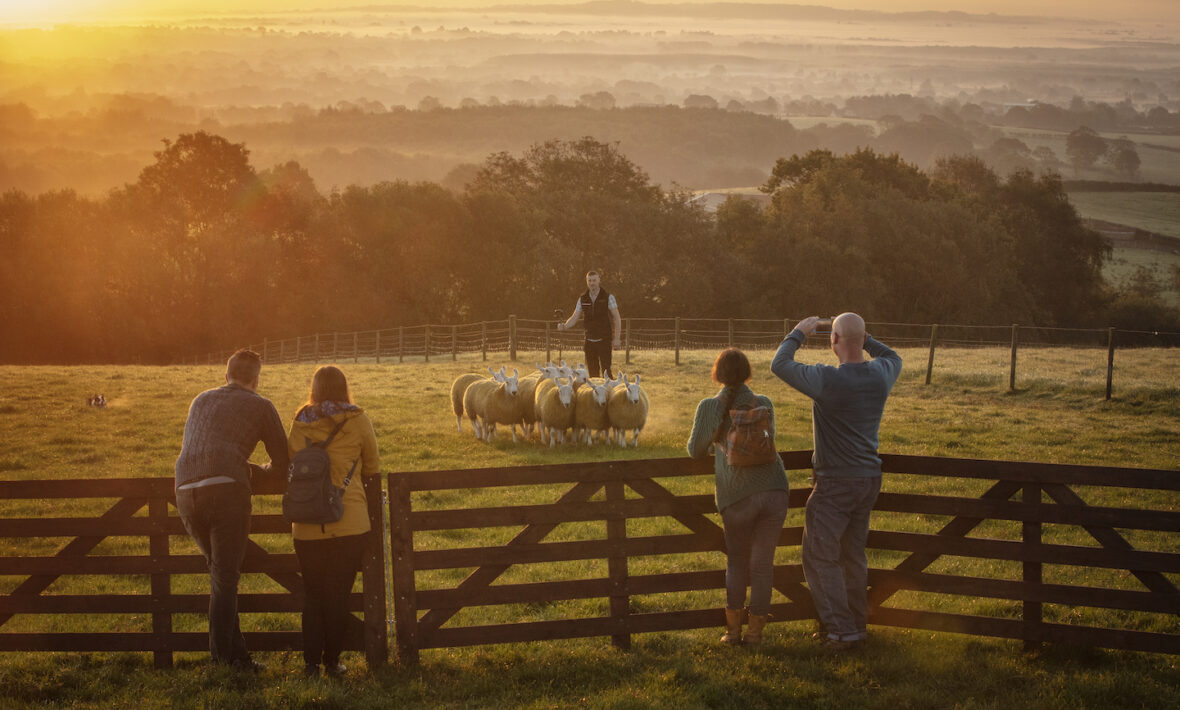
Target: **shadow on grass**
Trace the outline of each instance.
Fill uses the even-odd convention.
[[[180,659],[173,670],[155,671],[147,654],[8,654],[0,676],[4,706],[83,707],[215,707],[238,708],[288,707],[607,708],[883,708],[979,708],[1180,707],[1180,684],[1175,657],[1057,647],[1026,655],[1017,643],[886,629],[877,631],[862,650],[837,656],[821,656],[802,625],[773,625],[763,646],[735,648],[719,645],[716,630],[635,636],[632,651],[615,651],[604,638],[472,649],[423,651],[420,667],[387,666],[368,674],[358,654],[348,659],[352,670],[343,680],[304,680],[299,653],[257,654],[268,668],[259,676],[213,667],[203,660]]]

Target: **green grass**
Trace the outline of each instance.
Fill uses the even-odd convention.
[[[1138,273],[1141,268],[1151,271],[1162,288],[1158,293],[1162,300],[1173,307],[1180,308],[1180,290],[1171,287],[1173,283],[1172,278],[1173,268],[1180,268],[1180,254],[1152,250],[1128,248],[1115,248],[1110,259],[1104,267],[1104,274],[1108,283],[1117,288],[1127,285]]]
[[[1180,239],[1180,193],[1150,192],[1070,192],[1069,197],[1081,217],[1096,219],[1137,228],[1155,233]]]
[[[358,656],[348,683],[304,682],[298,653],[261,654],[270,669],[257,680],[207,670],[199,654],[179,654],[175,671],[152,672],[149,654],[0,654],[0,706],[137,707],[168,704],[183,707],[743,707],[1164,707],[1180,705],[1177,659],[1147,654],[1053,648],[1027,656],[1015,642],[882,628],[863,654],[847,659],[817,659],[810,650],[807,624],[773,624],[769,642],[759,650],[719,648],[714,630],[636,635],[632,652],[615,652],[605,638],[424,652],[420,669],[389,668],[368,676]],[[1019,355],[1017,392],[1007,392],[1008,349],[946,350],[937,351],[933,385],[924,387],[926,349],[902,350],[907,366],[886,410],[880,448],[897,453],[1171,468],[1180,460],[1180,395],[1174,374],[1175,352],[1164,350],[1118,351],[1113,401],[1104,402],[1105,349],[1022,349]],[[0,393],[0,479],[170,476],[191,397],[221,381],[222,367],[0,367],[5,382],[21,384]],[[688,351],[677,368],[668,352],[636,352],[627,371],[641,373],[654,405],[638,449],[545,447],[536,442],[483,444],[456,429],[447,398],[452,377],[485,366],[476,356],[425,364],[343,364],[356,398],[376,423],[384,471],[441,469],[681,455],[697,401],[716,392],[707,375],[713,352]],[[776,402],[779,449],[811,447],[810,403],[768,374],[769,352],[756,352],[754,387]],[[147,630],[151,619],[129,615],[15,616],[0,631]],[[601,599],[575,602],[466,609],[452,623],[478,624],[603,613]],[[558,489],[511,488],[417,494],[415,505],[436,508],[552,501]],[[283,365],[264,368],[260,390],[288,421],[306,393],[313,365]],[[1174,632],[1175,618],[1048,606],[1045,619]],[[49,593],[146,593],[146,578],[62,577]],[[911,594],[897,600],[939,610],[1014,615],[1012,603]],[[591,561],[511,570],[502,582],[604,575],[605,562]],[[633,560],[633,573],[720,568],[719,553]],[[885,488],[977,496],[983,483],[889,476]],[[514,531],[492,529],[419,535],[425,547],[454,547],[501,542]],[[1100,573],[1048,566],[1045,581],[1136,588],[1128,573]],[[110,502],[33,501],[2,508],[7,516],[72,514]],[[638,610],[718,606],[718,591],[634,599]],[[945,521],[934,516],[877,515],[875,528],[930,531]],[[947,558],[930,571],[1020,575],[983,561]],[[0,540],[6,554],[52,554],[65,539]],[[298,629],[295,615],[251,614],[242,617],[247,630]],[[147,553],[145,540],[107,540],[96,553]],[[1128,537],[1150,549],[1173,549],[1175,533],[1142,533]],[[666,519],[630,521],[628,534],[656,534],[676,528]],[[1049,542],[1092,544],[1082,532],[1049,527],[1044,535]],[[1079,489],[1091,503],[1126,505],[1125,492]],[[711,492],[709,477],[668,481],[677,493]],[[175,577],[172,591],[201,593],[208,581],[196,575]],[[443,571],[418,576],[422,585],[453,585],[463,573]],[[565,525],[552,539],[600,534],[601,525]],[[204,631],[203,615],[177,615],[177,631]],[[1176,511],[1175,496],[1150,494],[1136,503]],[[280,591],[261,575],[245,575],[245,591]],[[980,536],[1010,537],[1014,525],[996,522],[977,530]],[[287,536],[255,536],[268,550],[290,551]],[[86,395],[103,391],[111,405],[102,411],[85,407]],[[829,351],[808,349],[801,360],[832,362]],[[175,536],[173,553],[196,554],[190,541]],[[887,565],[898,555],[873,551],[874,565]],[[797,551],[783,548],[778,562],[797,563]],[[792,487],[806,487],[806,472],[791,473]],[[10,590],[20,579],[0,576],[0,590]],[[787,525],[801,525],[802,511],[791,510]],[[521,364],[540,360],[544,354],[521,353]],[[273,508],[277,501],[261,499],[255,510]]]

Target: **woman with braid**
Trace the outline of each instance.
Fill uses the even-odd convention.
[[[712,379],[723,387],[716,396],[702,400],[697,407],[693,428],[687,444],[688,454],[694,458],[702,458],[713,448],[717,508],[722,518],[727,551],[726,586],[726,631],[720,641],[731,645],[759,643],[768,618],[772,588],[774,555],[788,506],[788,484],[782,460],[775,454],[768,463],[752,465],[730,465],[724,442],[732,424],[731,411],[764,407],[769,410],[771,445],[773,451],[773,406],[769,398],[754,393],[747,384],[752,375],[748,358],[737,348],[721,351],[713,366]],[[743,639],[742,625],[747,616],[744,606],[749,586],[748,628]]]

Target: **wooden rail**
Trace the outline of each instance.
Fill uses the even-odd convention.
[[[207,650],[208,633],[173,631],[173,614],[208,614],[208,593],[172,593],[172,580],[175,575],[205,575],[200,588],[208,589],[207,566],[201,554],[176,554],[171,551],[172,537],[189,538],[175,510],[174,481],[169,478],[0,481],[0,498],[6,509],[23,508],[25,515],[0,517],[0,538],[65,539],[54,554],[0,556],[0,574],[25,578],[0,596],[0,651],[150,651],[157,667],[171,667],[173,652]],[[345,648],[365,651],[370,665],[384,662],[387,650],[384,578],[383,513],[380,477],[363,477],[373,523],[362,572],[364,593],[351,595],[350,612],[363,612],[363,620],[351,614]],[[240,613],[299,612],[302,607],[302,582],[294,552],[274,553],[251,540],[243,566],[243,574],[264,574],[283,591],[239,594]],[[6,631],[3,627],[15,617],[59,614],[100,615],[150,615],[150,630],[102,632]],[[263,651],[301,649],[301,634],[296,631],[260,631],[244,633],[248,649]],[[76,581],[69,578],[83,575],[111,579],[111,585],[139,587],[140,593],[55,593],[53,587]],[[101,506],[112,500],[104,513],[91,517],[58,516],[40,511],[62,501],[89,500]],[[290,526],[277,514],[254,514],[251,523],[252,535],[290,535]],[[260,498],[280,493],[281,481],[255,483],[255,509]],[[122,551],[141,549],[146,538],[146,554]],[[100,588],[108,584],[101,578],[91,585]],[[119,548],[114,555],[103,547]]]
[[[416,663],[421,649],[608,635],[616,646],[626,647],[634,633],[721,626],[724,579],[724,540],[710,494],[676,494],[673,484],[712,474],[711,460],[667,459],[491,469],[397,473],[389,476],[397,651],[403,663]],[[885,455],[886,486],[877,503],[869,544],[871,557],[903,556],[895,565],[870,569],[870,623],[1022,640],[1028,645],[1056,642],[1180,654],[1180,634],[1045,622],[1044,605],[1088,606],[1174,616],[1180,613],[1180,594],[1166,575],[1180,573],[1175,533],[1180,532],[1180,512],[1089,506],[1072,487],[1080,485],[1180,492],[1180,472],[1170,471]],[[465,608],[596,600],[602,602],[590,616],[474,625],[453,622]],[[981,597],[1018,603],[1017,617],[939,612],[892,603],[900,592]],[[799,563],[776,564],[774,587],[784,600],[771,605],[774,621],[812,619],[815,614]],[[523,485],[556,496],[552,502],[432,509],[428,502],[471,489],[506,489],[516,501]],[[1142,588],[1118,589],[1041,581],[1046,564],[1128,571]],[[928,572],[937,561],[950,557],[1019,563],[1023,572],[1018,580],[995,575]],[[946,484],[979,478],[984,492],[976,497],[906,493],[920,477]],[[448,541],[468,530],[505,527],[518,532],[504,544],[451,547]],[[545,564],[572,561],[605,561],[605,574],[572,579],[550,579]],[[798,548],[802,538],[800,510],[810,490],[790,491],[791,515],[780,536],[779,547]],[[1044,543],[1041,528],[1049,524],[1079,526],[1097,546]],[[1170,536],[1161,551],[1136,549],[1119,530],[1162,531]],[[888,530],[899,516],[942,516],[950,519],[930,532]],[[563,523],[603,523],[600,534],[546,542]],[[968,536],[985,521],[1017,522],[1015,539]],[[628,566],[641,558],[647,567],[665,555],[695,555],[686,571],[682,557],[668,559],[665,572],[634,574]],[[659,534],[629,535],[629,523],[660,517],[676,523]],[[458,584],[417,584],[417,578],[433,572],[471,570]],[[810,451],[783,452],[789,470],[810,469]],[[711,591],[705,606],[685,593]],[[674,596],[665,609],[655,610],[661,595]],[[512,570],[519,572],[512,583],[495,583]],[[435,532],[433,547],[419,542]]]
[[[470,470],[408,472],[388,475],[389,547],[398,657],[415,664],[422,649],[602,636],[625,648],[636,633],[722,626],[724,539],[711,495],[711,462],[677,458]],[[1028,646],[1051,642],[1180,654],[1180,595],[1174,581],[1180,569],[1179,471],[883,455],[886,477],[870,530],[869,623],[1021,640]],[[207,649],[207,633],[174,631],[173,614],[205,614],[209,597],[203,593],[173,593],[173,576],[207,574],[202,556],[172,552],[172,537],[188,538],[175,512],[171,478],[0,481],[1,520],[0,538],[20,538],[32,553],[0,555],[0,576],[8,577],[0,601],[0,651],[148,651],[160,668],[170,666],[173,652]],[[365,651],[371,666],[383,663],[387,649],[380,479],[365,477],[373,527],[362,573],[364,592],[352,596],[348,649]],[[815,618],[799,563],[802,509],[809,491],[804,487],[790,491],[791,512],[780,535],[772,617],[778,622]],[[268,576],[280,590],[239,595],[240,611],[295,614],[301,608],[301,583],[295,556],[251,543],[243,572]],[[52,615],[150,615],[150,624],[138,630],[65,632],[52,629]],[[1104,628],[1064,622],[1063,606],[1136,612],[1134,628]],[[992,613],[935,611],[920,602],[930,595],[996,600],[1008,606]],[[254,650],[299,649],[301,636],[295,631],[247,632],[247,645]],[[277,514],[255,514],[251,534],[288,536],[289,528]],[[77,575],[98,576],[93,588],[138,586],[141,591],[77,593]],[[560,608],[565,603],[577,614],[528,620],[518,607]],[[782,452],[788,470],[810,469],[810,451]],[[53,512],[61,500],[102,511],[83,517]],[[1094,583],[1061,573],[1062,569],[1106,575]],[[279,493],[279,481],[254,486],[261,498]],[[492,610],[474,624],[464,610],[475,607]],[[924,490],[972,490],[972,494],[924,494]],[[943,563],[948,559],[968,561],[965,573]],[[1110,584],[1111,570],[1120,573],[1120,583]]]

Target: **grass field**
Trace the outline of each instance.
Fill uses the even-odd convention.
[[[1134,143],[1141,160],[1139,179],[1143,181],[1170,184],[1180,184],[1180,152],[1153,147],[1149,144],[1168,145],[1167,137],[1138,135],[1126,135]],[[1066,132],[1030,129],[1004,129],[1005,135],[1024,141],[1032,151],[1039,146],[1048,146],[1059,159],[1068,163],[1066,148]],[[1124,179],[1103,168],[1096,168],[1075,174],[1073,168],[1068,165],[1061,170],[1064,179],[1118,180]],[[1121,138],[1123,134],[1102,134],[1107,140]]]
[[[209,670],[198,655],[178,654],[177,670],[153,672],[149,655],[56,654],[0,655],[0,706],[99,707],[405,707],[850,707],[979,708],[1174,707],[1180,704],[1180,659],[1146,654],[1052,648],[1029,656],[1015,643],[894,629],[879,629],[866,651],[852,658],[824,659],[810,653],[807,625],[775,624],[768,643],[759,650],[718,648],[713,630],[635,636],[632,652],[615,652],[604,639],[424,652],[420,669],[389,668],[367,676],[358,656],[347,683],[304,682],[297,653],[261,654],[270,669],[257,680]],[[1174,374],[1175,353],[1167,350],[1118,351],[1113,401],[1102,400],[1106,357],[1103,349],[1030,349],[1021,351],[1017,392],[1007,392],[1007,349],[938,350],[932,386],[923,386],[925,349],[902,350],[907,366],[886,410],[880,448],[898,453],[1176,468],[1180,457],[1180,394]],[[190,398],[221,381],[222,367],[0,367],[10,387],[0,394],[0,479],[170,476]],[[654,404],[638,450],[559,448],[500,440],[489,446],[456,431],[447,397],[452,377],[485,366],[477,357],[424,364],[341,364],[377,429],[384,471],[441,469],[681,455],[697,401],[716,392],[707,375],[713,353],[689,351],[676,368],[669,352],[637,352],[628,371],[640,372]],[[809,403],[768,374],[769,352],[752,353],[755,388],[776,402],[779,449],[811,447]],[[313,365],[267,366],[259,388],[288,420],[305,395]],[[15,618],[1,629],[70,631],[149,628],[150,618],[63,616]],[[1175,619],[1114,614],[1090,620],[1115,626],[1174,630]],[[293,615],[244,615],[246,629],[298,629]],[[61,540],[5,540],[6,553],[57,550]],[[55,584],[50,593],[94,591],[94,580],[77,577]],[[146,580],[101,578],[113,591],[144,590]],[[173,591],[202,591],[207,581],[197,576],[175,579]],[[177,630],[204,630],[204,617],[180,615],[173,621]],[[541,605],[520,612],[540,619],[572,610]],[[106,411],[88,409],[84,399],[101,391],[111,404]],[[242,589],[274,591],[272,582],[246,575]],[[258,542],[271,549],[290,550],[285,536],[267,536]],[[832,362],[828,351],[805,350],[802,360]],[[1177,510],[1174,496],[1144,503],[1158,509]],[[173,538],[174,553],[196,552],[187,539]],[[3,515],[53,514],[43,506],[17,512],[8,507]],[[1161,549],[1176,541],[1161,534],[1144,537]],[[464,619],[462,623],[491,623],[499,611]],[[792,473],[792,487],[806,485],[804,472]],[[1069,609],[1046,609],[1046,618],[1075,613]],[[540,360],[543,354],[521,353],[521,364]],[[801,525],[801,511],[792,510],[787,525]],[[929,526],[937,521],[899,521],[904,526]],[[20,580],[0,577],[5,592]],[[710,490],[707,479],[684,485]],[[492,494],[473,490],[467,503]]]
[[[1129,226],[1180,239],[1180,193],[1146,192],[1073,192],[1068,195],[1080,216]]]

